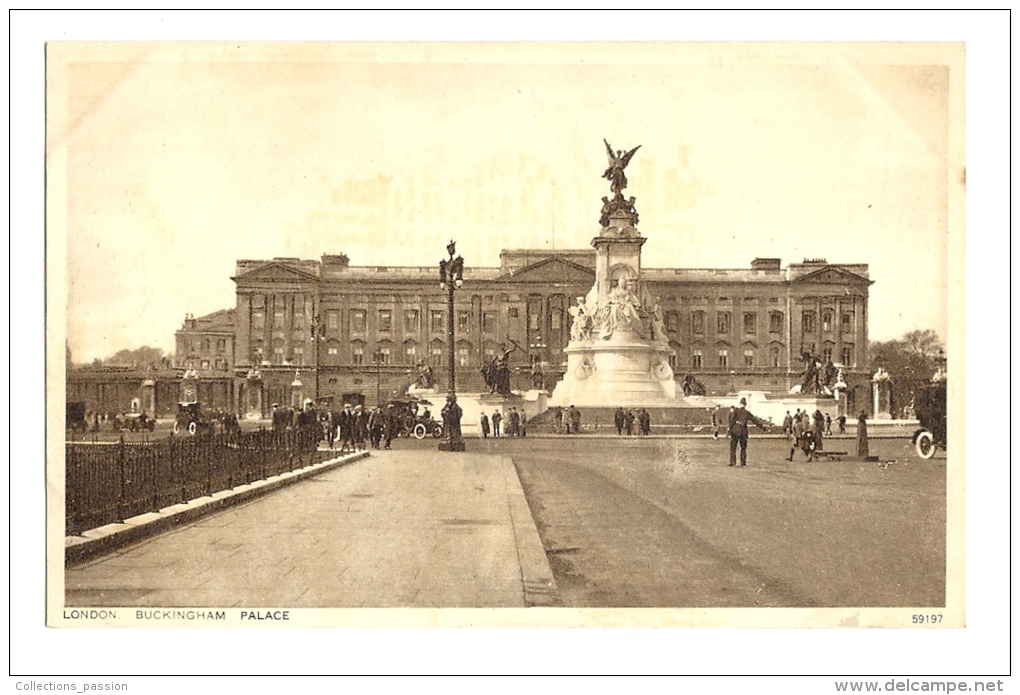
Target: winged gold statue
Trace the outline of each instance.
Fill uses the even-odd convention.
[[[608,141],[604,139],[609,161],[609,166],[602,176],[611,182],[611,191],[614,193],[620,193],[623,189],[627,187],[627,179],[625,175],[624,170],[635,153],[642,146],[638,146],[626,153],[622,150],[618,150],[614,153],[612,148]]]

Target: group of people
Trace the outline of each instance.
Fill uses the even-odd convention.
[[[499,409],[493,411],[491,418],[482,410],[480,417],[480,433],[482,438],[488,438],[491,434],[495,439],[504,436],[509,438],[526,437],[527,431],[527,418],[523,410],[518,411],[514,406],[507,412],[505,420]]]
[[[345,403],[343,409],[338,412],[329,411],[321,414],[320,421],[325,431],[327,443],[331,449],[336,448],[338,441],[341,453],[367,450],[369,442],[374,449],[384,448],[390,450],[393,437],[398,436],[401,425],[392,403],[384,409],[380,407],[371,408]]]
[[[570,405],[566,411],[559,407],[554,410],[555,433],[565,432],[567,434],[580,434],[581,430],[581,413],[574,405]]]
[[[614,415],[614,424],[619,435],[623,435],[624,430],[628,436],[634,434],[634,425],[636,421],[638,425],[638,433],[641,435],[650,435],[650,416],[646,409],[642,408],[636,413],[632,410],[625,410],[620,406]]]

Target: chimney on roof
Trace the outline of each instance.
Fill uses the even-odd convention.
[[[781,266],[781,258],[755,258],[751,263],[751,268],[754,270],[779,270]]]

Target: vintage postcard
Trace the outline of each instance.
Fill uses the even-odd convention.
[[[547,44],[55,43],[46,49],[48,624],[55,627],[272,626],[962,627],[965,623],[963,388],[964,44],[684,43]]]

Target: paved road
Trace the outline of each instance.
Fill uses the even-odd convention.
[[[786,462],[784,445],[778,440],[752,440],[749,468],[729,468],[726,441],[696,440],[585,439],[532,442],[525,440],[478,443],[483,449],[512,454],[548,554],[564,606],[929,606],[945,604],[945,457],[924,463],[912,455],[906,440],[873,441],[872,450],[895,464]],[[829,449],[846,448],[847,440],[829,442]]]
[[[523,607],[534,603],[536,591],[549,591],[553,580],[510,459],[472,453],[438,456],[433,444],[427,463],[418,451],[374,451],[372,457],[325,473],[244,505],[226,510],[106,557],[65,571],[66,606],[364,607]],[[549,586],[541,586],[543,569]]]

